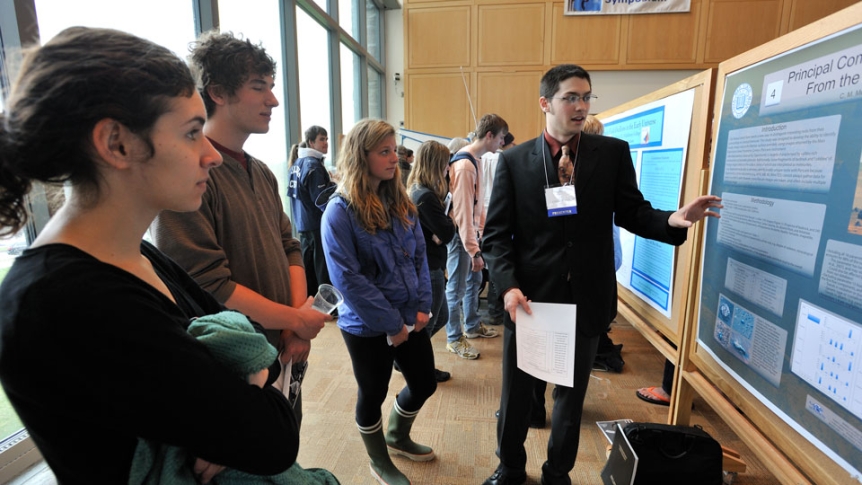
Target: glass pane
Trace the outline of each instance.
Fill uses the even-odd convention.
[[[361,116],[361,93],[359,83],[361,66],[359,56],[349,49],[346,45],[342,44],[340,49],[341,65],[341,86],[342,108],[342,126],[344,134],[348,133]]]
[[[316,4],[325,12],[329,13],[327,5],[327,0],[313,0],[315,4]]]
[[[273,112],[268,133],[251,135],[243,147],[245,151],[266,164],[276,176],[283,205],[288,206],[286,192],[287,158],[288,154],[286,128],[286,107],[282,78],[282,42],[281,38],[278,1],[255,2],[255,8],[249,8],[248,0],[219,0],[220,31],[231,32],[239,38],[249,39],[253,43],[262,45],[268,54],[276,63],[275,87],[273,91],[280,104]]]
[[[150,0],[146,2],[119,2],[115,0],[80,0],[73,2],[66,0],[35,0],[40,36],[42,43],[49,40],[62,30],[71,26],[108,27],[128,32],[167,47],[185,59],[188,54],[188,44],[195,39],[195,27],[192,3],[173,0]]]
[[[329,59],[327,46],[329,45],[328,31],[319,24],[301,9],[297,8],[297,32],[298,58],[300,109],[300,118],[302,132],[314,125],[324,127],[332,139],[330,91],[331,87],[330,80]],[[328,159],[332,157],[328,155],[326,163],[331,164]]]
[[[12,265],[16,256],[20,254],[27,245],[24,231],[20,231],[18,234],[10,238],[0,238],[0,284],[2,282]],[[1,387],[0,390],[0,443],[4,440],[24,427],[13,409]]]
[[[379,61],[381,61],[380,13],[378,7],[370,0],[366,0],[367,34],[367,44],[366,49],[373,57]]]
[[[382,87],[381,80],[382,76],[377,71],[370,67],[368,67],[368,93],[369,117],[382,119],[384,118],[383,114],[381,98],[382,98]]]
[[[339,25],[356,40],[359,40],[359,26],[357,20],[356,0],[338,0],[339,12]]]

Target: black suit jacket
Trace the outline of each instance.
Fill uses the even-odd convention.
[[[544,194],[547,179],[552,184],[559,182],[549,149],[542,136],[501,153],[498,164],[483,237],[482,250],[489,267],[491,278],[502,294],[509,288],[518,287],[530,301],[577,304],[577,322],[579,331],[587,336],[593,336],[605,330],[616,314],[616,285],[613,251],[612,222],[640,236],[676,245],[682,244],[686,239],[687,229],[671,228],[666,221],[672,212],[653,209],[638,189],[628,144],[622,140],[602,136],[582,134],[576,166],[576,190],[578,214],[548,218]]]

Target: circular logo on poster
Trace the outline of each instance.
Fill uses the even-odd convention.
[[[734,92],[732,100],[732,112],[735,118],[739,119],[746,114],[751,104],[753,91],[751,86],[747,83],[744,83],[738,86]]]

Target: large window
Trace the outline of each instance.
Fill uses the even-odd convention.
[[[349,34],[355,39],[359,39],[359,31],[358,16],[356,10],[356,0],[338,0],[339,10],[338,15],[339,25]]]
[[[254,8],[249,8],[248,0],[220,0],[218,6],[221,32],[232,32],[235,36],[249,40],[253,43],[262,45],[266,51],[276,62],[276,78],[274,92],[280,104],[273,112],[268,133],[251,135],[244,146],[245,151],[265,163],[276,176],[283,203],[286,203],[288,142],[285,133],[285,123],[288,107],[284,94],[282,77],[287,75],[285,68],[281,65],[282,49],[281,24],[279,20],[278,2],[257,2]]]
[[[372,118],[378,118],[383,119],[384,117],[382,99],[382,80],[383,76],[371,67],[369,65],[368,70],[368,116]]]
[[[361,65],[359,56],[342,43],[340,49],[341,67],[342,129],[345,134],[349,131],[360,118],[361,112],[361,87],[359,83],[361,71]]]
[[[146,2],[121,2],[114,0],[80,0],[73,2],[66,0],[35,0],[40,38],[43,44],[64,29],[71,26],[104,27],[122,30],[148,39],[172,50],[185,59],[188,53],[188,44],[195,39],[194,15],[191,2],[178,2],[174,0],[150,0]]]
[[[325,127],[331,138],[335,138],[332,128],[330,94],[331,88],[330,84],[329,49],[329,32],[313,19],[303,10],[297,7],[298,70],[299,78],[300,116],[302,133],[313,125]]]
[[[381,32],[381,18],[380,11],[375,3],[371,0],[366,0],[367,44],[367,50],[377,61],[382,61],[381,52],[382,39]]]

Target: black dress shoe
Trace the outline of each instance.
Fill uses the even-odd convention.
[[[502,465],[499,465],[493,475],[484,481],[482,485],[523,485],[527,479],[527,475],[525,471],[519,471],[517,472],[504,470]]]
[[[530,428],[538,429],[542,429],[546,427],[546,416],[544,412],[540,413],[542,414],[538,414],[531,417],[529,425]]]
[[[572,485],[571,478],[566,474],[561,475],[554,478],[551,478],[550,470],[547,462],[545,462],[542,467],[542,475],[540,481],[540,485]]]

